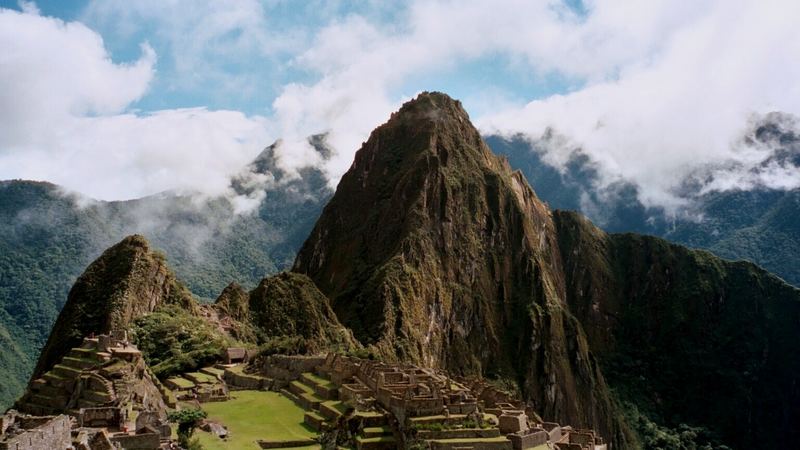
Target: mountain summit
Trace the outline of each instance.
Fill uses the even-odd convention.
[[[543,415],[572,423],[591,424],[604,435],[618,434],[605,384],[577,322],[565,311],[565,289],[552,215],[517,171],[513,173],[506,161],[494,155],[484,143],[460,103],[441,93],[424,93],[392,115],[389,121],[375,130],[360,151],[297,257],[293,270],[309,275],[329,298],[338,317],[363,343],[370,344],[385,358],[408,360],[458,373],[490,375],[522,383],[524,391]]]

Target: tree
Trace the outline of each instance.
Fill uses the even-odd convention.
[[[174,411],[169,413],[168,416],[169,421],[178,424],[178,435],[180,444],[184,447],[188,447],[190,439],[193,434],[194,430],[197,426],[199,421],[207,417],[207,413],[200,409],[182,409],[184,410]]]

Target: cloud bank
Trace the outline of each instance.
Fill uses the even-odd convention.
[[[678,208],[688,200],[679,193],[687,179],[708,183],[702,190],[722,190],[760,186],[781,189],[800,188],[800,172],[796,166],[776,164],[755,172],[751,170],[769,159],[777,148],[769,145],[752,145],[744,139],[753,122],[770,111],[800,112],[800,44],[794,24],[800,15],[800,4],[793,2],[711,2],[697,14],[682,21],[658,39],[662,44],[655,54],[646,53],[619,68],[615,76],[588,85],[572,93],[531,102],[523,107],[499,112],[480,121],[484,131],[510,135],[522,132],[544,152],[549,163],[562,168],[576,148],[588,154],[601,172],[601,188],[621,180],[636,184],[644,205]],[[563,139],[541,139],[548,131],[558,133]],[[584,27],[591,27],[592,13]]]
[[[800,188],[800,174],[795,166],[774,158],[775,146],[769,143],[753,144],[746,135],[752,124],[773,110],[800,116],[800,41],[797,37],[800,3],[789,1],[708,0],[695,2],[591,0],[572,7],[559,1],[413,1],[387,14],[380,4],[368,3],[365,10],[340,12],[333,3],[319,2],[314,24],[293,23],[282,29],[272,19],[287,7],[281,2],[237,2],[228,6],[202,2],[92,2],[83,17],[98,24],[121,23],[115,39],[139,39],[143,29],[162,44],[159,56],[145,40],[137,60],[114,64],[100,34],[79,23],[41,17],[31,3],[24,13],[0,9],[0,44],[12,51],[0,56],[0,178],[21,177],[50,180],[99,198],[129,198],[166,189],[190,189],[210,193],[225,192],[229,176],[242,168],[266,145],[281,137],[277,162],[285,169],[321,165],[334,184],[349,166],[360,143],[404,101],[424,89],[457,87],[467,78],[483,88],[461,96],[482,132],[526,136],[554,167],[564,167],[576,149],[587,155],[598,172],[598,189],[625,182],[635,185],[643,204],[677,210],[690,201],[683,190],[687,182],[700,183],[705,191],[764,186],[781,189]],[[234,66],[259,57],[274,65],[277,72],[303,75],[262,89],[277,91],[269,111],[261,115],[197,108],[136,112],[137,101],[154,95],[153,86],[192,86],[197,77],[218,82],[222,91],[258,92],[260,86]],[[324,161],[308,142],[308,136],[325,132],[334,156]],[[521,88],[500,79],[509,74],[526,81]],[[170,61],[169,80],[158,79],[163,61]],[[480,78],[483,65],[493,65],[492,77]],[[227,14],[211,14],[221,7]]]
[[[155,75],[156,54],[146,42],[141,45],[141,56],[130,64],[113,63],[100,35],[77,22],[67,22],[39,15],[29,4],[25,13],[0,9],[0,112],[0,179],[20,178],[50,181],[98,199],[110,200],[127,199],[172,189],[195,190],[212,195],[227,192],[230,174],[237,172],[253,158],[269,139],[266,120],[260,117],[249,117],[238,111],[210,111],[204,108],[162,110],[148,113],[135,112],[132,107],[146,92]]]

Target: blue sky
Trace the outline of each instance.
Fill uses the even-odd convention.
[[[212,109],[234,109],[250,114],[272,114],[272,102],[280,93],[282,86],[294,82],[309,83],[319,79],[319,73],[293,64],[294,53],[289,49],[265,56],[254,49],[237,52],[205,62],[204,67],[211,67],[216,73],[233,78],[246,74],[249,82],[241,89],[220,89],[218,77],[189,74],[176,68],[174,48],[158,29],[159,23],[149,23],[143,16],[124,17],[124,13],[98,15],[89,0],[71,1],[46,0],[35,3],[42,15],[56,17],[66,21],[80,21],[101,35],[110,56],[115,63],[135,62],[141,55],[140,43],[147,42],[159,57],[156,66],[156,75],[146,95],[129,106],[133,109],[148,111],[172,108],[205,107]],[[580,86],[581,79],[563,77],[556,73],[536,74],[526,65],[516,63],[504,52],[492,52],[451,65],[414,73],[397,88],[397,97],[407,96],[423,90],[440,90],[463,100],[471,110],[482,110],[484,106],[476,92],[487,91],[506,100],[521,103],[559,93],[565,93]],[[263,2],[264,13],[269,27],[279,32],[293,33],[296,49],[311,45],[314,31],[330,23],[355,15],[363,16],[402,30],[402,17],[406,12],[400,2],[323,2],[301,2]],[[571,0],[564,3],[573,11],[585,14],[581,0]],[[1,0],[0,6],[20,10],[20,2]],[[229,35],[236,36],[241,30],[232,30]]]
[[[800,174],[786,166],[753,172],[775,149],[743,147],[748,127],[766,113],[782,110],[791,123],[800,111],[800,45],[795,26],[800,20],[800,3],[792,0],[703,0],[688,2],[669,0],[410,0],[406,2],[324,0],[108,0],[16,2],[0,0],[0,161],[0,177],[48,180],[97,199],[127,199],[171,189],[217,195],[229,193],[229,180],[263,148],[279,139],[278,163],[289,172],[311,164],[324,169],[334,186],[363,140],[401,104],[423,90],[441,90],[462,101],[481,133],[525,136],[545,162],[561,169],[577,150],[587,155],[598,171],[597,189],[603,190],[624,181],[637,185],[643,204],[675,209],[687,205],[678,192],[687,178],[712,173],[708,190],[800,186]],[[305,140],[309,135],[325,132],[334,157],[323,161]]]

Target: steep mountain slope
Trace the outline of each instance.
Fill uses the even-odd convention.
[[[107,247],[131,234],[140,233],[169,255],[170,264],[194,294],[210,301],[229,283],[234,280],[249,289],[256,286],[264,275],[277,272],[289,266],[331,192],[321,171],[311,168],[300,169],[299,177],[292,177],[277,167],[275,159],[276,144],[264,150],[254,161],[232,180],[232,191],[257,203],[255,211],[235,215],[233,203],[227,198],[199,199],[193,196],[167,193],[125,202],[95,202],[68,194],[52,184],[24,181],[0,181],[0,327],[7,330],[9,345],[0,347],[0,359],[7,359],[9,364],[0,364],[0,409],[10,405],[19,394],[27,378],[74,281],[85,267]],[[328,154],[321,136],[312,140],[321,153]]]
[[[800,422],[800,350],[796,346],[800,330],[800,290],[789,286],[751,263],[723,261],[706,252],[689,250],[656,238],[627,234],[607,235],[577,213],[557,212],[555,217],[566,273],[569,307],[584,326],[592,349],[600,360],[610,384],[625,398],[662,422],[674,427],[681,423],[702,424],[720,434],[725,442],[740,448],[780,448],[800,438],[796,424]]]
[[[440,93],[425,93],[402,107],[387,123],[376,129],[358,153],[310,236],[299,253],[293,270],[310,276],[331,301],[338,318],[365,344],[370,344],[385,357],[409,360],[466,374],[482,374],[517,381],[543,416],[566,422],[591,426],[622,444],[629,438],[615,414],[607,389],[578,322],[566,311],[564,279],[560,270],[560,256],[551,214],[528,186],[523,178],[487,148],[459,103]]]
[[[71,348],[79,346],[83,338],[91,334],[107,334],[113,331],[127,330],[135,319],[170,303],[190,311],[197,307],[188,290],[178,281],[162,257],[151,250],[148,243],[142,236],[134,235],[127,238],[107,250],[87,268],[75,283],[42,351],[32,377],[37,378],[59,361]]]
[[[662,209],[645,207],[638,199],[636,186],[620,182],[604,189],[597,188],[596,183],[599,177],[590,158],[579,150],[575,151],[562,171],[546,163],[542,150],[521,137],[507,139],[497,136],[488,136],[487,143],[497,153],[508,157],[510,164],[522,171],[541,199],[553,208],[579,210],[608,232],[634,232],[656,235],[691,247],[707,249],[724,258],[751,260],[796,286],[800,286],[800,219],[800,190],[779,190],[757,185],[744,190],[702,192],[699,188],[703,185],[687,179],[683,196],[690,201],[690,208],[676,217],[668,217]],[[791,167],[800,167],[800,136],[782,114],[773,113],[756,122],[747,136],[747,145],[774,149],[774,156],[761,164],[765,167],[776,164],[791,174]],[[709,168],[710,174],[699,173],[698,177],[706,182],[713,179],[713,168]]]

